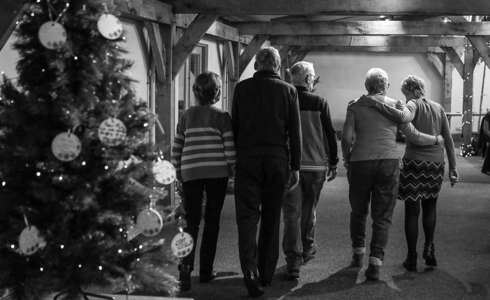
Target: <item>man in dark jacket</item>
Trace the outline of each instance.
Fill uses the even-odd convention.
[[[313,258],[316,252],[316,248],[314,236],[316,217],[316,206],[328,171],[329,181],[335,179],[338,159],[337,150],[336,134],[332,125],[328,103],[325,99],[312,93],[315,80],[315,71],[312,63],[301,61],[291,67],[292,82],[297,89],[301,116],[302,140],[302,154],[299,185],[287,193],[283,206],[284,231],[283,246],[287,264],[287,274],[290,279],[298,279],[300,266]]]
[[[237,155],[235,189],[236,209],[239,240],[239,251],[241,267],[244,274],[244,280],[250,296],[257,297],[264,293],[259,284],[259,278],[263,286],[270,285],[277,263],[279,251],[279,231],[281,208],[284,195],[289,184],[294,186],[298,184],[301,153],[301,133],[298,101],[296,89],[279,78],[280,58],[276,48],[268,47],[260,50],[256,56],[255,68],[257,71],[253,77],[242,81],[236,85],[233,102],[232,119]],[[260,223],[259,239],[257,247],[256,236],[259,219]]]

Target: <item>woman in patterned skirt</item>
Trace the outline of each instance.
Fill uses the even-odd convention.
[[[403,168],[400,175],[399,199],[405,201],[405,230],[408,249],[407,258],[402,265],[409,271],[417,271],[417,253],[418,219],[422,206],[422,220],[425,237],[425,243],[423,257],[427,266],[434,268],[437,264],[434,247],[434,234],[436,222],[436,204],[443,180],[444,170],[444,149],[446,150],[449,166],[449,176],[452,187],[457,181],[458,176],[456,168],[454,145],[446,115],[442,107],[437,103],[425,98],[424,80],[410,74],[402,83],[401,89],[407,100],[407,107],[414,116],[412,123],[420,132],[436,135],[442,135],[444,139],[444,145],[440,145],[437,141],[434,145],[422,146],[411,143],[408,139],[403,162]]]

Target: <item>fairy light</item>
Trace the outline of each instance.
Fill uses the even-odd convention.
[[[63,176],[61,174],[58,178],[59,181],[62,181],[63,180]]]
[[[62,244],[60,245],[60,249],[64,249],[65,246]]]
[[[108,164],[107,166],[106,164],[104,167],[105,170],[108,170],[109,168]]]
[[[449,22],[449,18],[445,17],[442,19],[443,23],[448,23]]]
[[[43,272],[44,270],[44,268],[42,267],[40,267],[40,271]]]
[[[121,232],[123,232],[123,228],[119,228],[119,232],[123,233]]]
[[[36,174],[37,177],[40,177],[41,176],[41,172],[37,171]]]
[[[15,245],[13,244],[11,244],[10,247],[11,249],[15,249]]]
[[[74,56],[74,60],[78,60],[78,56]]]
[[[78,268],[81,269],[82,267],[82,265],[80,264],[78,264]]]
[[[2,187],[5,187],[6,185],[6,181],[2,181],[2,184],[1,182]]]
[[[86,166],[86,161],[82,161],[81,164],[82,166]]]
[[[140,250],[143,249],[143,245],[139,245],[139,248]]]
[[[100,271],[104,270],[103,269],[103,268],[100,264],[98,267],[99,272]]]
[[[118,249],[118,254],[122,254],[123,250],[122,252],[122,249]]]

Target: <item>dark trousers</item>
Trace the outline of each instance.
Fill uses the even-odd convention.
[[[437,198],[427,199],[414,201],[410,200],[405,200],[405,230],[408,252],[408,256],[416,256],[417,251],[418,229],[419,216],[420,212],[420,207],[422,207],[422,221],[425,238],[425,245],[431,245],[434,240],[434,235],[436,223],[436,208]]]
[[[244,274],[256,273],[258,272],[264,282],[270,282],[274,274],[279,254],[279,232],[281,208],[282,203],[288,181],[288,165],[287,160],[277,157],[262,157],[258,156],[248,157],[239,157],[237,161],[235,187],[236,211],[239,241],[239,252],[241,267]],[[257,247],[257,228],[260,219],[260,226],[259,235]]]
[[[220,217],[226,193],[228,178],[211,178],[188,181],[183,183],[184,205],[186,216],[187,227],[184,229],[194,238],[194,247],[191,253],[186,257],[182,259],[182,264],[190,266],[191,271],[193,269],[195,252],[203,207],[203,191],[206,191],[206,200],[204,212],[204,227],[201,244],[200,253],[200,274],[205,275],[209,275],[213,270],[213,264],[215,256],[220,222]]]
[[[283,205],[283,219],[284,225],[283,248],[288,266],[298,267],[303,257],[312,255],[316,252],[315,239],[316,208],[324,182],[326,178],[326,171],[301,171],[299,184],[294,190],[287,192]]]
[[[384,257],[384,249],[387,244],[389,227],[390,227],[398,190],[399,176],[399,159],[385,159],[383,160],[356,161],[349,163],[349,198],[351,206],[350,226],[352,245],[353,249],[365,247],[365,238],[366,220],[369,209],[369,205],[371,205],[372,229],[372,237],[370,247],[370,256],[378,258],[382,261]]]

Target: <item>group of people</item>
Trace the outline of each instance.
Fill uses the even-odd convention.
[[[338,162],[336,133],[333,127],[328,102],[313,92],[317,80],[313,64],[302,60],[291,67],[292,85],[279,77],[280,57],[276,48],[268,47],[257,52],[253,77],[239,82],[235,88],[231,115],[213,106],[219,100],[221,89],[220,76],[211,72],[199,74],[192,89],[200,105],[189,108],[179,119],[172,152],[172,161],[176,168],[178,180],[182,182],[187,224],[186,230],[196,242],[202,213],[204,210],[204,227],[200,252],[199,282],[208,282],[217,277],[213,269],[220,220],[228,179],[235,176],[235,200],[239,255],[245,285],[251,298],[261,296],[272,281],[279,255],[281,210],[283,215],[284,229],[282,246],[286,259],[288,279],[298,279],[302,265],[314,258],[316,253],[315,236],[316,208],[324,182],[336,179]],[[426,265],[435,267],[434,232],[436,217],[436,204],[444,173],[444,148],[448,158],[450,180],[453,185],[457,180],[454,147],[445,113],[439,104],[425,98],[424,82],[416,76],[408,76],[401,84],[407,103],[386,97],[389,82],[387,73],[377,67],[367,72],[365,83],[367,94],[349,103],[342,135],[342,150],[349,183],[349,200],[351,205],[350,226],[353,253],[351,267],[362,268],[366,251],[365,240],[366,221],[370,205],[373,228],[366,279],[378,280],[396,198],[405,200],[405,227],[408,249],[404,267],[411,272],[417,269],[417,252],[418,218],[421,206],[425,239],[423,254]],[[181,291],[190,290],[195,250],[178,264]],[[406,137],[406,152],[401,162],[396,142],[397,130],[401,130]],[[204,190],[206,194],[206,208],[202,208]]]

